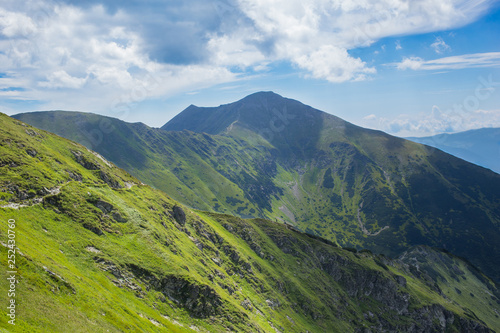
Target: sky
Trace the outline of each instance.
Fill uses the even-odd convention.
[[[1,0],[0,5],[0,111],[7,114],[43,110],[69,110],[99,113],[130,122],[141,122],[158,128],[191,104],[202,106],[215,106],[236,101],[256,91],[273,91],[285,97],[292,98],[361,126],[382,130],[398,136],[421,136],[455,132],[484,127],[500,127],[500,2],[484,0],[221,0],[162,1],[114,0],[97,1]]]

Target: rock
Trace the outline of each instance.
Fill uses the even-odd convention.
[[[91,170],[99,170],[100,168],[100,166],[99,165],[88,160],[82,152],[78,151],[70,151],[72,152],[74,156],[76,161],[86,169]]]
[[[127,222],[127,219],[120,214],[119,212],[115,211],[112,214],[113,219],[114,219],[118,222],[122,223]]]
[[[274,310],[274,309],[279,307],[280,305],[279,301],[277,300],[266,299],[266,301],[265,301],[268,306]]]
[[[202,286],[191,283],[179,277],[170,276],[168,277],[164,277],[161,281],[160,291],[170,298],[176,300],[179,304],[185,308],[194,316],[200,318],[205,318],[218,313],[219,309],[222,305],[222,301],[216,292],[208,286],[204,285]]]
[[[29,135],[33,137],[38,136],[42,136],[37,132],[35,131],[30,129],[26,129],[25,132]]]
[[[79,182],[82,181],[83,178],[82,177],[79,173],[70,171],[67,171],[70,178],[74,180]]]
[[[252,302],[251,304],[250,300],[246,299],[245,300],[241,302],[242,307],[249,311],[252,311],[253,309]]]
[[[100,175],[101,180],[102,180],[112,188],[117,189],[123,188],[122,187],[118,181],[109,175],[105,172],[101,170],[99,175]]]
[[[88,224],[83,224],[82,226],[86,229],[91,231],[96,234],[100,236],[104,234],[102,230],[96,226]]]
[[[403,287],[406,287],[407,282],[405,278],[404,277],[399,275],[395,275],[394,277],[395,279],[398,284],[399,285]]]
[[[95,253],[99,253],[102,252],[98,249],[92,246],[87,246],[85,249],[90,252]]]
[[[129,268],[134,275],[156,290],[161,292],[167,297],[186,309],[193,317],[200,318],[206,318],[215,315],[220,314],[223,306],[222,300],[215,290],[206,285],[201,285],[187,279],[182,276],[173,275],[169,275],[158,278],[153,274],[147,270],[134,264],[128,264]]]
[[[172,215],[176,222],[180,224],[182,226],[184,226],[186,222],[186,217],[185,213],[181,207],[177,205],[173,206]]]
[[[107,202],[100,200],[98,200],[94,205],[106,214],[108,214],[112,212],[114,208],[115,207],[111,204]]]
[[[37,151],[33,149],[29,148],[25,150],[27,151],[26,152],[29,156],[34,157],[37,155]]]

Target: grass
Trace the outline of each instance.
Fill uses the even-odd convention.
[[[415,245],[441,246],[445,241],[449,250],[468,259],[499,282],[498,257],[488,253],[499,253],[500,235],[498,228],[500,203],[498,192],[500,177],[436,150],[376,131],[361,128],[293,101],[276,96],[269,97],[269,104],[254,101],[247,105],[238,103],[200,111],[195,107],[178,117],[174,126],[212,134],[183,131],[175,132],[150,128],[142,124],[128,124],[115,119],[82,113],[60,112],[33,113],[19,116],[24,120],[85,144],[96,150],[146,183],[167,193],[174,199],[192,208],[245,217],[260,217],[294,224],[301,230],[321,236],[344,246],[363,248],[395,257]],[[291,115],[285,131],[278,131],[269,137],[257,135],[264,129],[268,129],[274,110],[285,110]],[[98,144],[91,142],[86,134],[101,130],[104,140]],[[362,229],[358,220],[358,209],[360,218],[366,231]],[[6,193],[1,201],[11,200]],[[385,227],[390,227],[377,235],[373,235]],[[449,220],[456,221],[450,228]],[[227,124],[229,114],[232,125]]]
[[[178,203],[163,192],[142,184],[126,172],[105,162],[83,147],[45,132],[36,130],[0,114],[1,126],[0,139],[4,166],[0,170],[0,187],[12,203],[28,205],[17,209],[0,207],[0,221],[16,219],[17,267],[18,273],[16,327],[0,321],[0,329],[16,332],[119,332],[127,331],[203,332],[271,332],[275,330],[294,332],[353,331],[357,328],[391,324],[403,330],[415,320],[411,312],[402,318],[390,303],[406,294],[410,295],[410,310],[437,303],[458,317],[470,313],[460,301],[471,307],[477,304],[472,297],[446,299],[396,261],[381,265],[381,259],[371,253],[354,253],[265,219],[244,219],[235,216],[195,210],[183,206],[186,221],[174,219],[172,209]],[[408,284],[386,297],[377,294],[377,290],[393,286],[396,274],[406,277]],[[496,289],[483,280],[467,276],[471,291],[478,294],[482,287],[494,294]],[[487,307],[478,307],[477,316],[489,325],[495,325]],[[299,175],[277,168],[277,173],[284,183],[300,179]],[[0,245],[0,263],[7,268],[7,248]],[[0,294],[5,295],[8,289],[7,279],[0,281]],[[6,223],[1,223],[0,240],[7,240]],[[6,298],[2,298],[0,317],[6,318]],[[28,146],[38,151],[34,158],[25,152]],[[368,311],[375,313],[378,323],[365,316]],[[313,184],[303,183],[305,191],[315,191]],[[31,198],[20,198],[31,190],[35,191]],[[46,192],[60,186],[59,193]],[[373,280],[376,284],[364,283]]]

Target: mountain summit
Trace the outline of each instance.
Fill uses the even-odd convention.
[[[113,122],[115,130],[102,133],[102,140],[94,149],[141,180],[163,190],[175,199],[191,207],[246,217],[263,217],[288,223],[310,234],[320,236],[344,246],[364,248],[396,257],[416,244],[441,248],[466,258],[496,280],[500,279],[500,175],[430,147],[392,136],[382,132],[361,128],[332,115],[270,92],[262,92],[248,96],[237,102],[210,108],[190,106],[159,130],[118,121]],[[80,118],[78,125],[68,119],[67,113],[57,125],[58,114],[52,114],[51,129],[78,141],[79,128],[99,130],[100,122],[90,116],[86,125]],[[36,126],[45,124],[43,113],[19,115],[15,117]],[[130,147],[131,151],[140,153],[140,164],[132,155],[114,153],[118,146],[123,153]]]
[[[204,107],[190,106],[163,126],[162,129],[172,131],[188,130],[200,133],[217,134],[224,134],[245,139],[252,135],[251,133],[257,134],[266,140],[281,152],[290,154],[294,156],[299,155],[304,158],[310,158],[309,152],[314,151],[322,129],[327,122],[331,128],[339,128],[343,129],[347,126],[355,126],[339,118],[313,108],[293,99],[285,98],[273,92],[259,92],[250,95],[236,102],[216,107]]]
[[[292,99],[285,98],[273,92],[259,92],[250,95],[236,102],[215,107],[199,107],[192,105],[176,116],[161,128],[165,130],[172,130],[177,131],[186,129],[196,132],[205,132],[209,134],[220,134],[230,129],[231,125],[237,124],[256,132],[265,134],[269,131],[276,132],[281,132],[284,126],[293,125],[300,120],[309,119],[307,123],[302,123],[302,126],[310,126],[314,120],[319,121],[323,113]],[[296,120],[293,124],[290,120]]]

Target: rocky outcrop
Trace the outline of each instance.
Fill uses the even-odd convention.
[[[98,170],[100,169],[99,165],[89,160],[88,159],[82,152],[78,151],[71,151],[75,158],[76,162],[83,166],[85,169],[90,170]]]
[[[94,206],[99,209],[106,215],[111,216],[115,221],[123,223],[128,221],[127,220],[112,204],[102,200],[96,200],[98,201],[94,202]]]
[[[121,267],[114,263],[96,256],[93,258],[99,268],[104,271],[111,273],[112,277],[111,279],[114,284],[122,288],[126,288],[135,292],[137,297],[141,298],[145,295],[145,291],[141,284],[145,285],[147,291],[151,288],[162,293],[166,297],[187,310],[193,317],[200,318],[205,318],[222,313],[223,303],[221,298],[212,287],[192,281],[187,277],[175,275],[167,275],[158,277],[148,270],[135,264],[128,264],[127,266]],[[163,301],[167,300],[163,297]]]
[[[129,264],[128,267],[134,276],[155,290],[160,292],[167,297],[185,309],[194,317],[201,318],[205,318],[222,313],[223,304],[222,299],[212,287],[191,280],[187,277],[175,275],[167,275],[159,277],[147,270],[134,264]]]
[[[411,297],[405,290],[407,282],[403,276],[390,273],[386,265],[379,259],[371,254],[376,262],[380,261],[379,265],[384,268],[384,271],[369,269],[358,264],[354,260],[330,247],[318,246],[311,242],[305,241],[300,237],[283,232],[275,232],[268,230],[268,235],[283,253],[291,255],[303,260],[309,259],[308,264],[324,271],[336,281],[349,298],[359,304],[371,304],[372,309],[364,314],[364,319],[373,324],[368,327],[358,329],[357,332],[445,332],[449,331],[472,332],[493,332],[482,323],[473,319],[461,317],[437,304],[415,308],[411,307]],[[300,308],[314,318],[323,316],[312,310],[309,304],[299,304]],[[333,314],[337,312],[339,317],[343,318],[346,310],[343,306],[337,306],[336,310],[331,308]]]
[[[79,151],[71,151],[75,158],[76,162],[88,170],[95,171],[99,170],[99,178],[111,187],[117,189],[122,188],[122,186],[119,181],[118,181],[112,176],[103,170],[103,168],[98,162],[90,160],[86,155]],[[102,160],[105,162],[107,161]]]
[[[186,222],[186,215],[182,208],[180,206],[176,205],[175,205],[172,210],[172,216],[175,220],[180,226],[184,226]]]
[[[175,302],[186,309],[193,317],[204,318],[221,313],[222,301],[219,295],[210,286],[197,284],[179,276],[166,276],[153,282],[155,289],[161,292]]]

